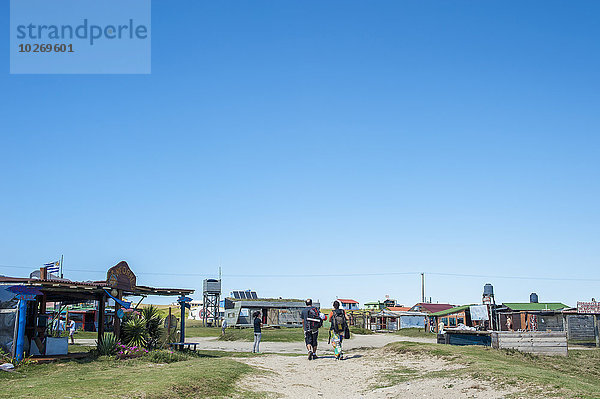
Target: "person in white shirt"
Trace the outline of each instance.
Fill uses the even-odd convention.
[[[76,324],[74,320],[72,318],[69,323],[69,335],[71,340],[71,344],[74,344],[74,334],[76,330]]]

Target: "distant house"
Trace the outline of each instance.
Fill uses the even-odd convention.
[[[372,301],[374,302],[370,302],[364,303],[364,309],[367,310],[378,311],[383,309],[384,308],[384,304],[382,302],[378,301]]]
[[[450,304],[428,303],[418,303],[411,307],[410,311],[422,312],[428,314],[434,313],[453,308],[455,306]],[[427,327],[428,331],[433,332],[434,330],[434,324],[430,318],[426,318]]]
[[[428,303],[418,303],[409,309],[411,310],[409,311],[416,311],[423,312],[428,314],[437,312],[449,309],[454,307],[455,306],[450,304]]]
[[[388,299],[390,298],[383,300],[383,304],[384,308],[391,307],[396,307],[397,305],[397,301],[394,299]]]
[[[356,301],[351,299],[337,299],[338,302],[340,302],[341,306],[344,310],[358,310],[359,308],[359,302]]]
[[[396,312],[405,312],[410,311],[411,308],[410,307],[394,306],[390,306],[385,308],[389,311]]]
[[[516,331],[520,330],[525,331],[565,331],[564,320],[561,310],[570,308],[562,303],[555,302],[543,303],[529,303],[504,303],[496,310],[499,317],[500,330],[507,331],[510,329]]]
[[[392,311],[385,309],[377,313],[370,316],[368,321],[369,323],[367,327],[368,328],[375,331],[388,330],[393,331],[408,328],[425,328],[425,324],[426,314],[419,312],[397,311]]]
[[[430,331],[437,333],[439,329],[438,325],[440,321],[444,323],[444,328],[454,328],[461,324],[471,327],[471,320],[469,311],[470,305],[464,305],[462,306],[454,307],[437,312],[432,313],[428,315],[429,321]]]

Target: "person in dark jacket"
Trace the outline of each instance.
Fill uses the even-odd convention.
[[[257,311],[253,313],[254,321],[253,319],[254,333],[254,338],[253,353],[260,353],[259,350],[259,346],[261,339],[261,332],[262,322],[261,317],[260,319],[261,313]]]
[[[346,330],[348,327],[347,321],[347,317],[344,310],[340,308],[340,302],[336,300],[332,303],[334,308],[330,314],[329,319],[331,323],[330,331],[329,333],[330,341],[333,347],[336,360],[342,360],[343,358],[342,343]]]

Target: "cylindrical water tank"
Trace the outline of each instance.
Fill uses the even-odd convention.
[[[530,296],[530,303],[538,303],[538,295],[535,293],[531,293]]]
[[[493,287],[490,283],[486,283],[488,284],[485,284],[483,294],[485,296],[493,296]]]

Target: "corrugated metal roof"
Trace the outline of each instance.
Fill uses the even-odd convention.
[[[387,307],[386,309],[390,311],[408,311],[412,308],[408,307],[401,307],[395,306],[397,307]]]
[[[459,312],[464,310],[470,307],[472,305],[463,305],[461,306],[455,307],[430,314],[430,316],[441,316],[448,315],[450,314]]]
[[[505,306],[514,311],[533,311],[554,310],[558,310],[568,308],[570,307],[562,303],[504,303],[501,305]]]
[[[422,312],[406,311],[396,311],[382,310],[382,311],[371,316],[376,317],[392,317],[411,316],[427,316],[427,314]]]
[[[48,280],[26,278],[4,277],[0,277],[0,283],[6,283],[36,286],[49,290],[72,290],[83,289],[89,292],[95,290],[101,294],[103,288],[111,288],[106,281],[85,282],[79,281],[72,281],[64,279]],[[157,288],[145,286],[137,286],[131,291],[127,291],[134,295],[144,294],[147,295],[164,295],[171,296],[192,294],[194,290],[170,288]]]
[[[442,311],[448,309],[449,309],[454,307],[455,306],[450,304],[428,303],[419,303],[412,307],[419,306],[421,311],[425,311],[429,313],[433,313]]]

